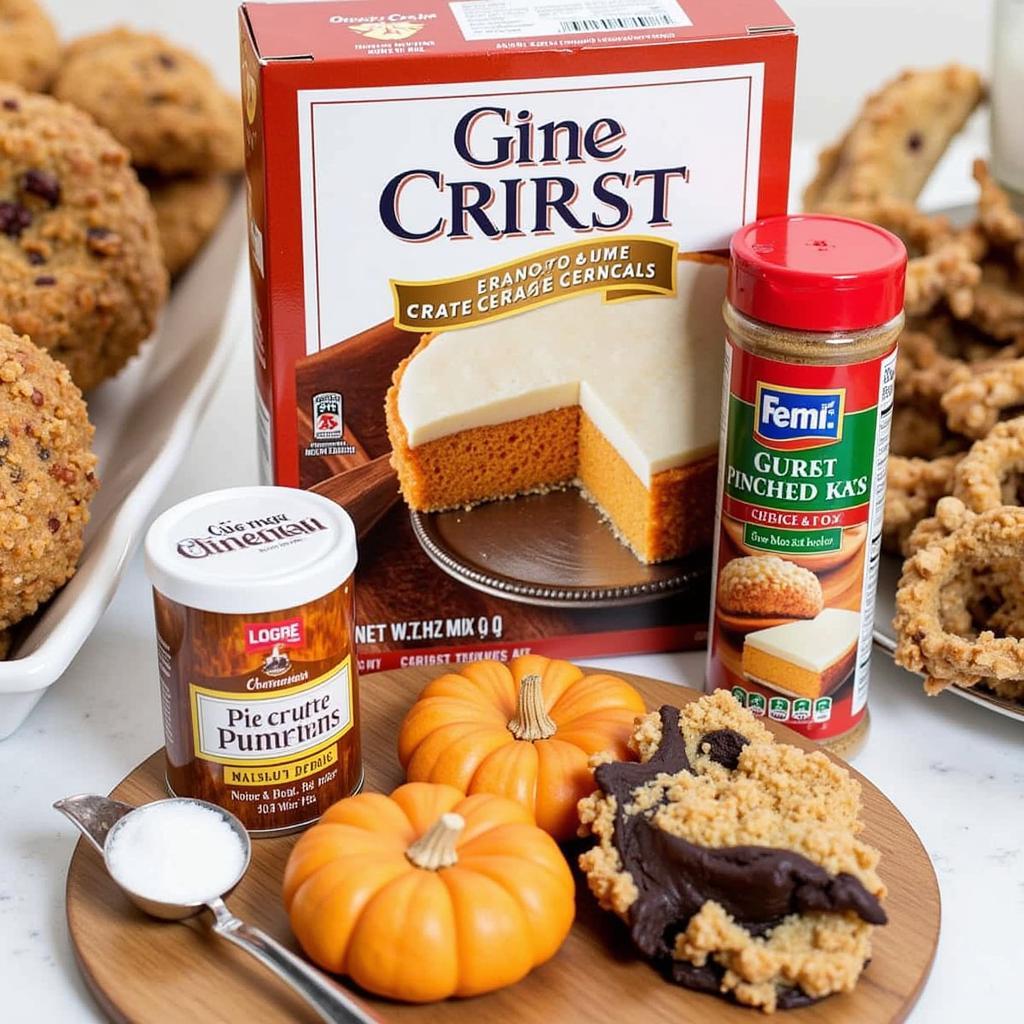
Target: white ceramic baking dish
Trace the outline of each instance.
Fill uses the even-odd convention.
[[[136,547],[153,506],[186,455],[201,414],[225,366],[230,345],[244,343],[249,333],[249,284],[245,258],[245,192],[240,188],[226,217],[186,274],[176,283],[156,333],[126,370],[88,395],[90,417],[95,426],[101,488],[93,502],[83,555],[76,575],[28,627],[17,628],[18,642],[9,660],[0,662],[0,740],[16,730],[47,689],[62,676],[105,610]]]

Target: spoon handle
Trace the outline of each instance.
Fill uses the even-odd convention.
[[[213,929],[216,933],[252,955],[272,971],[313,1007],[324,1021],[334,1024],[381,1024],[380,1019],[364,1009],[342,988],[317,969],[304,962],[259,928],[248,925],[232,914],[220,898],[211,900],[207,905],[215,915]]]

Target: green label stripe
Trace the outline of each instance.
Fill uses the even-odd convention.
[[[729,402],[725,493],[735,499],[767,508],[791,511],[821,511],[845,509],[865,504],[870,500],[871,478],[874,463],[877,420],[877,406],[844,416],[842,441],[807,449],[786,451],[767,448],[754,438],[754,406],[732,395]]]
[[[837,551],[841,548],[843,531],[841,528],[803,531],[761,526],[744,522],[743,527],[743,542],[746,547],[780,553],[809,554]]]

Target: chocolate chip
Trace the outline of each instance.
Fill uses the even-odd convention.
[[[918,152],[923,146],[925,142],[921,133],[915,131],[910,134],[907,139],[907,148],[912,152]]]
[[[157,57],[159,63],[166,69],[172,69],[177,67],[177,60],[170,54],[164,52],[160,52]]]
[[[39,169],[30,169],[22,175],[21,187],[24,192],[37,196],[46,202],[51,208],[57,206],[61,197],[61,188],[60,183],[56,176],[50,172]]]
[[[32,392],[31,399],[32,404],[40,408],[44,403],[45,399],[43,393],[38,389],[34,388]]]
[[[59,520],[55,517],[50,517],[48,520],[48,525],[50,532],[56,534],[59,530],[61,525]]]
[[[32,222],[32,213],[20,203],[3,200],[0,203],[0,232],[12,238],[18,238],[22,233]]]
[[[0,437],[0,448],[4,449],[8,448],[10,444],[10,438],[5,434]]]
[[[36,286],[45,287],[52,286],[57,283],[57,279],[52,275],[41,275],[34,278],[34,283]]]
[[[738,765],[740,753],[750,742],[747,738],[735,730],[727,728],[706,733],[702,736],[698,745],[698,749],[713,761],[730,770],[735,770]]]
[[[51,456],[51,453],[49,449],[41,445],[37,446],[37,453],[40,460],[45,462],[49,460]]]
[[[36,250],[30,250],[25,254],[29,264],[37,266],[40,265],[45,264],[46,260],[45,256],[40,252]]]
[[[20,104],[16,99],[9,97],[3,99],[2,105],[5,110],[12,111],[16,111],[20,110]]]
[[[17,466],[14,466],[9,469],[9,476],[12,482],[16,484],[22,480],[23,473],[21,467]]]
[[[103,239],[109,236],[110,232],[110,229],[103,227],[91,227],[87,229],[87,237],[96,240]]]

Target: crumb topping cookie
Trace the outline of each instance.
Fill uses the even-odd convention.
[[[29,340],[0,323],[0,629],[5,629],[31,614],[73,575],[83,546],[83,531],[89,517],[89,503],[98,486],[95,475],[96,459],[90,448],[93,433],[82,397],[66,369]]]
[[[242,161],[241,113],[237,101],[224,92],[208,68],[192,54],[160,36],[119,28],[78,39],[69,47],[53,88],[55,95],[84,109],[128,148],[135,165],[153,169],[165,174],[197,174],[241,170]]]
[[[87,390],[118,371],[152,332],[167,290],[167,275],[162,263],[154,215],[147,195],[130,166],[127,151],[85,114],[48,96],[28,93],[10,85],[0,85],[0,318],[66,363],[80,388]]]
[[[230,197],[230,187],[226,176],[215,174],[195,177],[163,178],[147,177],[143,179],[152,199],[165,265],[172,278],[182,273],[216,229],[227,207]]]
[[[962,65],[952,64],[936,69],[905,71],[870,97],[843,139],[820,154],[818,173],[804,194],[805,209],[814,210],[884,197],[914,201],[951,139],[962,127],[983,97],[983,85],[977,72]]]
[[[594,769],[599,791],[579,803],[582,832],[596,837],[596,844],[579,859],[600,905],[627,921],[634,943],[676,983],[770,1011],[801,1006],[835,992],[851,990],[870,956],[871,929],[887,920],[880,902],[886,890],[877,873],[879,853],[859,839],[860,786],[825,754],[776,743],[771,733],[722,689],[680,709],[666,706],[638,721],[632,741],[641,763],[605,762]]]
[[[733,559],[724,566],[719,576],[718,589],[718,606],[731,613],[746,615],[773,616],[792,618],[814,618],[822,611],[824,600],[821,585],[816,575],[808,569],[773,555],[767,556],[746,556]]]
[[[40,92],[49,86],[56,72],[60,58],[60,46],[57,34],[48,16],[35,0],[0,0],[0,80],[11,81],[27,89]]]

